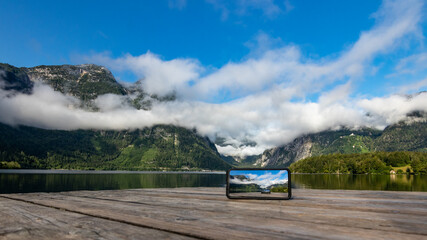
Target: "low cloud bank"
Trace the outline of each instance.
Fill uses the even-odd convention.
[[[31,95],[0,90],[0,122],[12,125],[26,125],[44,128],[68,130],[79,129],[134,129],[152,126],[156,124],[171,124],[188,128],[196,128],[200,134],[208,136],[213,140],[218,137],[225,139],[225,146],[219,147],[219,151],[226,155],[242,156],[260,154],[267,148],[284,144],[303,134],[336,128],[340,126],[355,128],[365,126],[379,128],[383,128],[404,118],[406,114],[415,111],[427,111],[427,93],[423,93],[410,97],[403,95],[395,95],[379,98],[344,99],[341,97],[333,98],[334,90],[321,96],[319,102],[305,102],[277,101],[269,94],[261,94],[244,98],[237,101],[220,104],[186,101],[161,102],[154,105],[151,111],[138,110],[131,107],[123,100],[123,96],[109,94],[100,96],[94,101],[99,108],[100,112],[92,112],[77,108],[80,100],[54,91],[51,87],[40,84],[36,84]]]

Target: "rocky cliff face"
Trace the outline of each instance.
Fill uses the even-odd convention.
[[[125,88],[117,82],[111,72],[104,67],[91,64],[78,65],[40,66],[29,68],[18,68],[8,64],[0,64],[0,70],[2,80],[10,85],[19,86],[21,87],[13,89],[19,91],[30,89],[33,87],[34,83],[43,83],[49,85],[55,90],[67,95],[74,96],[84,101],[95,99],[97,96],[108,93],[122,95],[126,94]]]
[[[98,110],[94,101],[98,96],[106,94],[113,94],[123,96],[124,103],[137,109],[150,110],[154,102],[159,101],[170,101],[175,100],[175,95],[160,96],[147,94],[142,87],[141,81],[131,84],[121,84],[117,82],[112,73],[105,67],[92,64],[74,65],[57,65],[49,66],[43,65],[30,68],[18,68],[8,64],[0,64],[0,88],[7,90],[14,90],[28,94],[32,91],[34,84],[39,83],[45,84],[51,86],[54,90],[70,96],[78,98],[81,102],[79,107],[94,111]]]
[[[109,93],[120,95],[125,95],[126,92],[123,86],[117,82],[111,72],[104,67],[91,64],[86,64],[82,65],[39,66],[24,69],[31,81],[36,82],[42,82],[51,86],[56,91],[58,91],[68,95],[74,96],[84,101],[92,100],[101,95]]]
[[[291,163],[307,157],[310,157],[312,153],[311,150],[313,144],[311,136],[305,136],[296,139],[291,143],[264,151],[261,158],[255,163],[261,167],[282,166],[289,166]]]
[[[395,151],[414,151],[427,152],[427,117],[425,113],[410,113],[405,120],[393,125],[389,126],[382,131],[371,129],[363,129],[355,130],[345,129],[337,131],[326,131],[318,133],[305,135],[296,139],[292,142],[278,147],[266,150],[261,157],[257,161],[257,166],[268,167],[279,167],[288,166],[292,163],[305,158],[312,156],[337,153],[347,154],[356,153],[364,153],[378,151],[384,151],[388,152]]]

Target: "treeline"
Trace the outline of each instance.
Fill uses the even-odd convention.
[[[421,174],[427,174],[427,153],[423,152],[372,152],[374,153],[352,154],[333,154],[309,157],[294,163],[290,166],[291,171],[297,173],[337,173],[360,174],[372,173],[381,174],[389,174],[393,167],[402,167],[409,166],[407,169],[407,173]]]

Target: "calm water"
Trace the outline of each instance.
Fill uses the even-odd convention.
[[[38,192],[42,191],[47,192],[81,190],[97,190],[118,189],[141,188],[163,188],[186,187],[224,187],[226,182],[225,173],[221,172],[209,173],[185,173],[137,172],[115,171],[72,171],[50,170],[0,170],[0,193],[33,192]],[[297,188],[328,189],[378,190],[407,191],[427,191],[427,175],[343,175],[304,174],[294,175],[292,177],[292,187]]]
[[[336,189],[359,190],[376,190],[399,191],[427,191],[427,175],[346,175],[324,174],[294,174],[292,177],[292,185],[297,188],[320,189]]]

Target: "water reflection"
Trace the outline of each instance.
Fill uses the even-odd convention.
[[[337,189],[360,190],[381,190],[404,191],[427,191],[427,175],[352,175],[320,174],[294,174],[292,177],[294,187],[299,188],[322,189]]]
[[[221,187],[225,186],[225,174],[178,174],[156,173],[132,174],[32,174],[5,174],[0,173],[0,193],[29,192],[51,192],[81,190],[100,190],[121,189],[144,188],[164,188],[187,187]]]
[[[131,172],[127,173],[87,171],[83,171],[71,174],[69,171],[52,171],[40,171],[36,170],[30,171],[12,171],[0,171],[0,193],[35,192],[49,192],[83,190],[99,190],[120,189],[143,188],[164,188],[187,187],[225,187],[226,181],[226,177],[225,173],[218,174],[206,173],[141,173]],[[292,174],[292,187],[297,188],[326,189],[376,190],[409,191],[427,191],[427,175],[339,175],[317,174]]]

